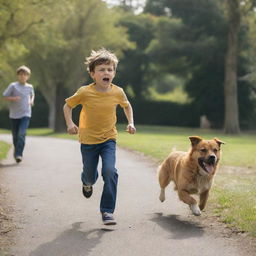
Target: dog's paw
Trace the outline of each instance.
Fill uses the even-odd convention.
[[[200,216],[201,214],[201,210],[199,208],[197,204],[194,204],[190,206],[190,208],[192,212],[195,216]]]
[[[166,201],[165,200],[165,192],[162,188],[160,193],[159,200],[162,202]]]

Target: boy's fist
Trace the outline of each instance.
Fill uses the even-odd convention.
[[[126,130],[127,132],[131,134],[135,134],[136,130],[135,126],[132,124],[128,124]]]
[[[71,126],[69,126],[68,125],[67,130],[69,134],[77,134],[78,132],[78,128],[75,124]]]

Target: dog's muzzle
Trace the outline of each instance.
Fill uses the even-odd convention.
[[[214,165],[216,161],[216,156],[214,155],[210,155],[207,161],[208,164],[210,165]]]
[[[217,159],[215,155],[210,155],[207,159],[203,158],[199,158],[198,161],[199,164],[202,169],[206,172],[210,174],[212,171],[213,173],[214,167],[215,169],[216,159]]]

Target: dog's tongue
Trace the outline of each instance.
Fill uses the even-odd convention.
[[[210,173],[213,171],[214,167],[211,165],[205,164],[205,168],[209,174]]]

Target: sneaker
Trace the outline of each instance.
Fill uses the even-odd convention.
[[[16,156],[18,157],[15,157],[16,162],[19,163],[22,161],[22,157],[20,156]]]
[[[92,186],[87,185],[83,184],[82,190],[83,194],[86,198],[90,198],[93,192],[93,190]]]
[[[114,218],[112,213],[105,212],[103,213],[102,214],[102,220],[105,226],[106,225],[116,225],[116,222]]]

